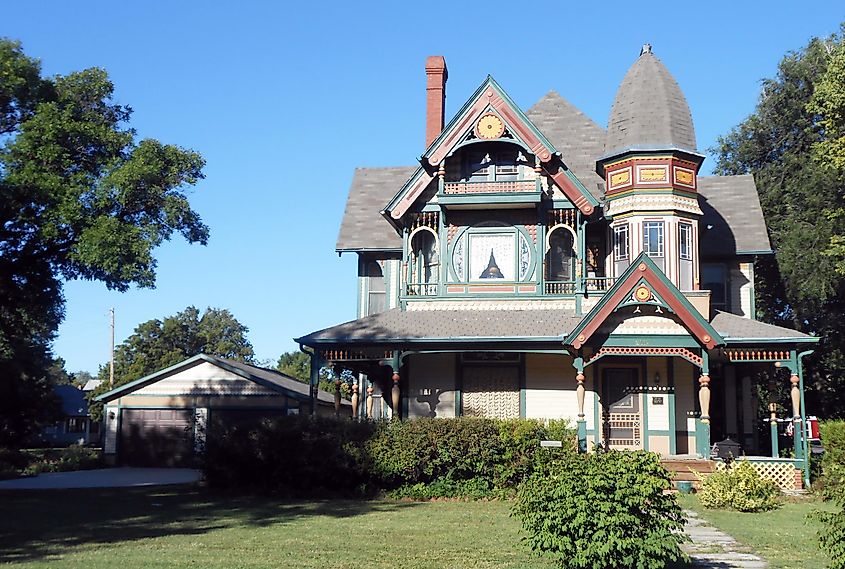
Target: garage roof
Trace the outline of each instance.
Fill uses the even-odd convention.
[[[227,371],[269,389],[291,398],[302,400],[310,400],[309,385],[277,371],[244,363],[204,354],[199,354],[172,366],[118,387],[96,397],[96,401],[108,402],[125,395],[204,362],[210,363]],[[318,401],[322,403],[334,404],[334,396],[325,392],[318,392]]]

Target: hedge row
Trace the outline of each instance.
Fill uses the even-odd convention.
[[[845,490],[845,420],[832,420],[820,422],[820,434],[825,453],[821,456],[821,477],[818,485],[826,496],[830,497],[839,490]]]
[[[218,429],[208,437],[205,467],[206,480],[212,487],[229,490],[256,491],[286,496],[367,496],[382,492],[417,498],[466,496],[477,497],[514,492],[522,480],[531,474],[536,463],[555,452],[540,448],[540,440],[563,440],[568,451],[575,448],[574,433],[562,422],[543,423],[532,420],[501,420],[476,418],[432,419],[424,418],[410,421],[369,423],[324,417],[287,416],[265,421],[255,425],[237,425]]]

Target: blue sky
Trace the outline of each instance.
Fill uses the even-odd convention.
[[[558,92],[604,126],[617,86],[646,41],[675,76],[690,103],[700,149],[706,149],[754,110],[761,78],[773,76],[781,56],[806,44],[810,37],[833,34],[845,18],[843,2],[733,2],[648,2],[427,2],[423,3],[329,2],[17,2],[4,4],[0,35],[21,40],[28,55],[40,58],[46,74],[59,74],[94,66],[106,68],[116,86],[116,101],[134,108],[132,123],[139,135],[197,150],[207,159],[206,178],[190,191],[191,202],[212,230],[208,247],[190,246],[177,238],[158,249],[158,287],[116,293],[95,282],[71,282],[66,285],[66,317],[54,346],[71,371],[93,371],[109,357],[108,309],[115,306],[118,344],[141,322],[174,314],[187,306],[228,308],[248,327],[258,358],[275,360],[282,352],[297,349],[291,338],[355,317],[355,257],[334,254],[335,239],[355,166],[412,165],[424,149],[424,60],[427,55],[445,55],[448,67],[447,118],[457,110],[489,72],[525,110],[551,89]]]

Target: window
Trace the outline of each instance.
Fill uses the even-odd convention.
[[[629,228],[627,224],[623,225],[613,227],[614,237],[614,256],[616,260],[627,260],[629,257]]]
[[[663,232],[664,224],[660,221],[647,221],[643,223],[643,251],[650,257],[664,257],[664,237]]]
[[[474,150],[465,152],[462,159],[460,180],[474,182],[515,181],[519,179],[520,163],[528,163],[527,158],[516,148],[510,144],[487,145],[481,150]],[[447,162],[447,174],[449,180],[454,180],[455,170]]]
[[[72,417],[67,419],[66,432],[69,433],[84,433],[85,431],[86,418],[82,417]]]
[[[685,223],[681,223],[679,226],[679,256],[681,260],[692,260],[692,225]]]
[[[720,264],[704,264],[701,268],[701,289],[711,290],[711,305],[714,309],[727,310],[726,279],[726,269],[724,265]]]
[[[682,222],[679,225],[678,242],[679,268],[679,288],[683,291],[688,291],[693,289],[693,250],[692,225],[687,223]]]
[[[573,281],[573,268],[575,257],[573,245],[574,240],[572,235],[567,229],[559,228],[553,231],[549,237],[549,249],[547,255],[547,273],[546,278],[550,281]]]
[[[411,247],[411,271],[410,282],[412,287],[408,290],[412,294],[435,294],[438,277],[437,271],[439,266],[436,239],[433,233],[427,230],[417,232],[412,238]]]
[[[386,310],[386,287],[382,269],[379,263],[371,260],[366,266],[366,270],[368,289],[368,296],[367,315],[370,315],[382,312]]]

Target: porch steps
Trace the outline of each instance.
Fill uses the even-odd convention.
[[[700,482],[695,472],[704,475],[712,474],[716,468],[716,463],[711,460],[695,457],[667,457],[660,460],[662,464],[670,473],[671,479],[673,482],[687,481],[692,482],[696,488]]]

